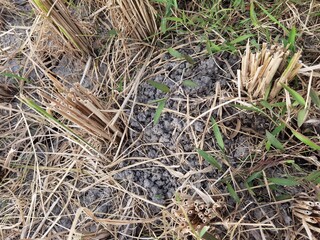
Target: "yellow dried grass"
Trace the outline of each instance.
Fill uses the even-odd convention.
[[[266,42],[262,46],[262,50],[255,53],[252,53],[248,42],[244,56],[242,58],[241,72],[239,75],[242,88],[246,89],[249,96],[253,99],[263,98],[270,87],[270,92],[269,99],[275,98],[282,88],[283,83],[287,84],[294,79],[302,65],[299,61],[301,54],[301,50],[294,54],[290,60],[291,55],[289,50],[283,46],[273,45],[268,49]]]
[[[39,92],[42,96],[49,104],[47,104],[49,111],[53,110],[86,131],[90,134],[102,139],[105,139],[111,142],[117,141],[122,137],[122,133],[119,122],[111,125],[112,118],[111,114],[106,112],[105,108],[95,96],[86,89],[82,87],[79,83],[74,84],[74,87],[70,89],[66,89],[61,83],[52,76],[51,79],[53,81],[55,86],[58,91],[56,92],[54,98],[43,92]]]
[[[157,30],[157,25],[155,17],[156,13],[155,9],[152,6],[147,0],[113,0],[113,5],[110,9],[110,15],[114,26],[119,32],[122,37],[135,39],[138,40],[145,40],[152,36]]]
[[[78,24],[76,22],[72,17],[68,9],[65,5],[64,1],[60,0],[31,0],[32,5],[37,9],[40,14],[50,20],[50,21],[54,26],[58,33],[60,33],[66,41],[70,42],[71,44],[81,52],[90,56],[95,56],[91,47],[92,45],[88,36],[91,35],[84,31],[82,27]]]

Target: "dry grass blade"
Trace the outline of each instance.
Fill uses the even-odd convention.
[[[94,55],[91,46],[90,41],[88,37],[89,34],[84,32],[81,28],[72,18],[69,11],[65,5],[64,1],[58,0],[55,1],[51,0],[31,0],[31,2],[39,12],[51,20],[56,29],[63,35],[65,39],[71,42],[71,44],[84,54],[92,56]]]
[[[217,200],[206,201],[207,199],[198,198],[194,198],[188,195],[183,195],[180,203],[176,203],[177,207],[172,209],[172,212],[176,221],[178,225],[175,229],[179,236],[185,239],[189,236],[195,234],[195,231],[200,232],[202,228],[206,226],[210,227],[210,232],[215,229],[212,223],[218,220],[223,221],[221,214],[225,205],[224,199],[220,198]]]
[[[269,98],[274,99],[282,88],[281,83],[288,83],[296,76],[302,65],[299,61],[301,54],[301,50],[294,54],[289,62],[290,53],[288,49],[282,46],[278,46],[274,45],[267,49],[267,44],[263,44],[261,51],[254,53],[251,52],[249,42],[248,42],[244,56],[242,58],[242,64],[241,75],[240,73],[242,87],[246,89],[250,97],[254,99],[263,97],[269,88],[271,89]]]
[[[117,28],[124,37],[128,37],[139,40],[144,40],[148,38],[153,34],[156,33],[157,27],[155,16],[156,12],[150,4],[149,1],[143,0],[114,0],[114,5],[110,10],[111,16],[113,23],[114,27]]]
[[[315,196],[311,196],[305,193],[302,193],[295,197],[294,202],[292,206],[292,211],[294,216],[300,220],[304,227],[308,229],[313,230],[315,234],[319,234],[320,232],[320,226],[319,228],[320,220],[320,202],[318,201],[317,200]]]
[[[89,133],[100,138],[105,139],[109,141],[119,140],[122,136],[122,132],[119,124],[110,124],[112,119],[111,115],[103,110],[105,110],[103,106],[95,96],[91,93],[85,89],[79,84],[75,84],[74,87],[68,90],[53,77],[50,78],[55,81],[54,82],[57,89],[59,93],[56,93],[54,99],[44,92],[40,92],[40,93],[44,99],[48,102],[47,106],[51,109],[77,125],[81,128],[85,130]]]

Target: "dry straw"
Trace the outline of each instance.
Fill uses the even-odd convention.
[[[138,40],[145,40],[152,36],[157,30],[156,17],[155,19],[156,12],[148,0],[113,0],[113,5],[110,9],[110,14],[113,22],[113,26],[118,30],[123,37],[127,37]]]
[[[217,201],[207,202],[201,199],[194,199],[186,194],[183,199],[178,209],[172,209],[173,215],[175,216],[178,226],[175,228],[178,234],[184,236],[182,237],[187,238],[191,235],[194,235],[194,231],[200,232],[205,226],[209,226],[211,231],[215,229],[213,223],[217,220],[222,220],[221,212],[225,204],[223,198]]]
[[[269,91],[269,99],[274,99],[281,90],[282,88],[282,84],[287,84],[294,79],[302,65],[299,60],[301,56],[301,50],[296,53],[291,57],[290,51],[283,46],[273,45],[269,48],[268,48],[266,43],[263,44],[261,50],[254,53],[251,50],[248,42],[244,56],[242,58],[241,73],[237,75],[240,77],[241,87],[247,90],[250,97],[254,99],[264,97]]]
[[[51,21],[57,31],[63,35],[64,39],[71,43],[75,47],[81,52],[90,56],[94,55],[91,48],[91,44],[89,38],[89,34],[83,31],[83,30],[73,19],[70,14],[68,9],[65,5],[65,2],[61,0],[31,0],[31,2],[40,13],[44,16]]]
[[[301,193],[296,196],[295,196],[292,208],[293,215],[295,216],[311,238],[309,239],[316,239],[311,236],[314,234],[319,234],[320,232],[319,223],[320,225],[320,203],[316,197],[317,196],[312,196],[305,193]]]
[[[102,103],[90,92],[79,84],[75,84],[73,88],[67,89],[57,80],[51,75],[51,80],[53,81],[55,86],[58,91],[54,98],[43,92],[40,93],[44,99],[48,102],[47,107],[58,113],[90,134],[102,139],[105,139],[109,141],[118,141],[122,136],[122,132],[120,126],[119,121],[115,124],[111,124],[112,117],[110,112],[108,113]]]

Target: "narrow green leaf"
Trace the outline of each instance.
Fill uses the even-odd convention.
[[[281,84],[289,93],[297,102],[303,106],[307,105],[306,104],[306,103],[303,97],[297,92],[288,86],[286,85],[281,83]]]
[[[285,178],[269,178],[268,181],[277,185],[284,186],[296,186],[300,184],[299,182],[293,179]]]
[[[291,130],[295,137],[296,137],[302,142],[310,147],[315,150],[320,150],[320,146],[315,143],[312,141],[307,137],[296,131],[292,129]]]
[[[181,196],[177,191],[175,195],[175,200],[180,203],[181,203],[182,199]]]
[[[199,234],[199,237],[202,238],[209,229],[209,226],[204,226],[201,230]]]
[[[195,64],[195,63],[194,59],[190,56],[186,54],[183,54],[182,56],[187,62],[191,64]]]
[[[290,44],[289,48],[293,53],[295,50],[295,41],[297,33],[296,28],[294,25],[290,31],[288,41],[289,45]]]
[[[307,108],[303,108],[303,109],[299,111],[297,117],[298,127],[301,127],[305,121],[308,115],[308,110]]]
[[[178,51],[170,47],[168,50],[169,54],[171,54],[173,57],[178,58],[183,58],[183,54],[182,54]]]
[[[177,0],[173,0],[173,4],[172,4],[176,10],[177,8],[178,10],[178,4]]]
[[[268,141],[270,141],[271,144],[276,148],[282,150],[284,150],[284,148],[280,141],[276,138],[273,134],[266,130],[266,134]]]
[[[48,13],[49,9],[46,8],[44,4],[43,4],[41,0],[32,0],[32,2],[34,2],[36,6],[46,14]]]
[[[176,22],[183,23],[183,19],[176,17],[168,17],[165,19]]]
[[[277,107],[281,108],[286,106],[286,102],[276,102],[278,103],[274,103],[270,106]]]
[[[4,73],[0,73],[0,75],[11,78],[13,78],[24,81],[28,83],[29,83],[29,79],[27,79],[16,74],[8,72],[2,72]]]
[[[168,93],[170,92],[170,88],[164,84],[151,80],[146,81],[152,86],[159,90],[163,92]]]
[[[320,102],[319,93],[312,89],[310,91],[310,95],[311,99],[315,105],[319,108],[320,108]]]
[[[191,80],[184,80],[182,83],[183,85],[187,87],[194,88],[198,86],[199,85]]]
[[[272,132],[273,135],[275,136],[279,134],[286,126],[284,123],[281,123],[280,125],[275,128]]]
[[[116,30],[114,29],[109,30],[107,31],[107,35],[110,37],[116,37],[118,34]]]
[[[156,125],[159,121],[161,114],[165,106],[166,100],[165,98],[164,100],[160,101],[156,110],[156,112],[154,116],[154,124]]]
[[[178,51],[172,48],[169,48],[168,51],[172,56],[176,58],[185,59],[188,63],[192,64],[196,64],[195,63],[194,59],[190,56],[186,54],[182,54]]]
[[[234,45],[235,44],[243,41],[246,40],[251,37],[255,35],[253,34],[245,34],[247,35],[243,35],[238,37],[230,42],[231,45]]]
[[[223,138],[218,125],[213,117],[211,118],[213,129],[214,135],[217,141],[219,147],[220,147],[223,151],[225,146],[224,145]]]
[[[209,39],[207,42],[207,49],[210,54],[213,53],[219,52],[223,49],[218,45],[217,45],[211,41]]]
[[[256,27],[260,26],[259,25],[259,24],[256,14],[255,10],[254,1],[250,1],[250,18],[252,22],[252,24]]]
[[[319,177],[320,179],[320,171],[318,170],[316,171],[314,171],[311,173],[306,177],[304,178],[308,181],[312,181],[312,182],[318,179]]]
[[[262,5],[257,2],[256,2],[260,8],[272,21],[280,26],[287,35],[289,33],[288,29],[271,14],[264,8],[263,9]]]
[[[206,152],[200,149],[196,149],[196,150],[201,157],[202,157],[208,162],[212,165],[216,167],[217,169],[222,170],[222,167],[214,157]]]
[[[259,102],[261,103],[260,104],[264,107],[270,110],[272,110],[272,107],[270,103],[264,100],[263,100]]]
[[[232,186],[228,181],[227,184],[227,189],[230,194],[230,196],[237,202],[235,203],[240,203],[240,199],[236,192]]]
[[[272,135],[276,137],[285,127],[286,125],[283,123],[282,123],[274,129],[271,133]],[[271,146],[271,142],[268,140],[266,144],[266,148],[268,152],[269,151]]]
[[[166,33],[167,29],[167,19],[168,18],[164,17],[161,19],[160,28],[160,29],[162,33]]]
[[[261,177],[262,176],[262,172],[260,171],[254,173],[248,178],[247,178],[246,182],[249,183],[256,179]]]
[[[282,194],[280,195],[276,195],[275,197],[276,201],[282,201],[287,200],[292,198],[292,195],[290,194]]]
[[[148,102],[149,104],[153,104],[158,103],[164,100],[167,100],[167,98],[163,98],[154,100]]]
[[[86,141],[80,136],[78,135],[68,127],[55,118],[43,109],[31,99],[29,99],[25,97],[21,97],[20,101],[21,101],[29,107],[41,115],[47,120],[58,125],[59,126],[64,130],[69,133],[79,141],[94,149],[94,148],[91,144]]]

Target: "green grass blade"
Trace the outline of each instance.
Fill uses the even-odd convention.
[[[29,79],[27,79],[16,74],[8,72],[3,72],[5,73],[0,73],[0,75],[11,78],[15,78],[15,79],[24,81],[28,83],[30,82]]]
[[[309,112],[307,108],[303,108],[303,109],[299,111],[297,117],[298,127],[301,127],[305,121],[308,115],[308,111]]]
[[[284,150],[284,148],[280,141],[276,138],[273,134],[266,130],[266,135],[268,140],[271,144],[272,145],[276,148],[282,150]]]
[[[167,31],[167,18],[165,17],[164,16],[161,20],[160,27],[161,33],[166,33]]]
[[[251,37],[255,35],[253,34],[245,34],[247,35],[243,35],[238,37],[230,42],[231,45],[233,45],[237,43],[239,43],[245,40],[246,40]]]
[[[182,83],[183,85],[187,87],[194,88],[198,86],[198,84],[191,80],[184,80]]]
[[[178,51],[170,47],[168,50],[169,54],[176,58],[183,58],[183,54],[182,54]]]
[[[311,99],[315,105],[319,108],[320,108],[320,102],[319,93],[312,89],[310,91],[310,95]]]
[[[260,104],[264,107],[271,111],[272,111],[272,107],[270,103],[264,100],[263,100],[259,102],[261,103]]]
[[[180,59],[184,59],[191,64],[194,64],[195,62],[193,58],[186,54],[183,54],[176,50],[172,48],[169,48],[168,50],[169,54],[176,58]]]
[[[302,142],[310,147],[315,150],[320,150],[320,146],[315,143],[309,139],[309,138],[298,132],[292,129],[291,130],[295,137],[299,139]]]
[[[38,105],[31,99],[29,99],[25,97],[21,97],[21,101],[32,109],[37,112],[45,118],[46,120],[51,121],[53,122],[59,126],[67,132],[71,134],[77,141],[81,142],[93,149],[94,149],[92,146],[68,127],[66,126],[57,119],[48,113]]]
[[[211,227],[207,226],[204,226],[201,230],[199,234],[199,237],[202,238],[209,229]]]
[[[41,0],[32,0],[33,3],[41,10],[45,13],[47,14],[49,10],[49,8],[48,10],[44,4],[43,4]]]
[[[308,181],[312,181],[310,182],[319,181],[320,177],[320,171],[318,170],[316,171],[314,171],[311,173],[306,177],[304,178]]]
[[[293,179],[289,178],[269,178],[268,181],[277,185],[284,186],[296,186],[300,184],[299,182]]]
[[[240,199],[238,195],[232,186],[228,181],[227,184],[227,189],[230,194],[230,196],[237,202],[235,203],[240,203]]]
[[[262,172],[260,171],[254,173],[249,177],[247,178],[246,182],[249,183],[256,179],[261,177],[262,176]]]
[[[152,86],[161,91],[165,93],[169,93],[170,92],[170,88],[164,84],[151,80],[146,81]]]
[[[274,129],[271,133],[272,135],[276,137],[286,126],[284,123],[282,123]],[[268,140],[266,144],[266,148],[268,152],[269,151],[271,146],[271,142]]]
[[[209,54],[210,54],[222,51],[222,48],[218,45],[217,45],[211,41],[209,39],[206,43],[206,48]]]
[[[212,165],[216,167],[217,169],[222,170],[222,167],[214,157],[206,152],[200,149],[196,149],[196,150],[201,157],[202,157],[208,162]]]
[[[225,147],[224,144],[222,135],[218,125],[214,118],[212,116],[211,120],[213,128],[214,135],[217,141],[218,146],[219,146],[223,151]]]
[[[288,29],[271,14],[264,8],[263,8],[261,4],[257,3],[257,4],[260,8],[270,19],[271,20],[282,28],[285,33],[287,34],[289,33]]]
[[[167,17],[166,19],[170,21],[181,23],[183,23],[183,19],[176,17]]]
[[[166,100],[167,99],[164,99],[160,101],[156,110],[156,112],[154,116],[154,124],[157,124],[158,123],[162,112],[165,106]]]
[[[286,85],[281,83],[281,84],[289,93],[297,102],[303,106],[307,105],[306,104],[306,103],[303,97],[297,92],[288,86]]]
[[[183,54],[182,57],[189,63],[193,65],[194,63],[195,65],[195,60],[190,56],[186,54]]]
[[[253,1],[250,1],[250,18],[254,27],[258,27],[259,25],[259,23],[256,15],[254,3]]]
[[[296,28],[294,25],[290,31],[288,40],[289,48],[292,52],[295,52],[295,42],[297,34]]]

